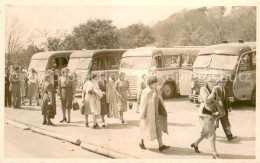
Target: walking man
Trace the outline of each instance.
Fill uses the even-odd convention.
[[[220,121],[222,125],[222,127],[226,135],[228,141],[230,141],[236,138],[236,136],[233,136],[232,132],[231,131],[231,125],[229,120],[228,113],[231,112],[232,108],[229,99],[228,94],[229,96],[228,90],[226,86],[227,79],[224,77],[219,80],[218,81],[219,90],[218,88],[217,91],[219,98],[221,98],[221,99],[223,103],[224,109],[226,114],[221,119],[220,117]],[[218,128],[218,123],[217,121],[216,128]]]
[[[9,78],[10,84],[10,89],[12,97],[12,108],[20,108],[21,106],[21,97],[20,84],[19,67],[15,67],[14,70],[15,71],[11,73]]]

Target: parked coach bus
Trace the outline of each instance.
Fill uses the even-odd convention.
[[[124,53],[121,60],[120,72],[125,72],[128,80],[130,84],[130,89],[133,99],[137,97],[138,86],[141,80],[142,75],[148,73],[151,67],[156,66],[158,71],[157,74],[163,81],[163,85],[162,94],[163,98],[171,98],[175,95],[188,95],[190,91],[190,83],[192,71],[192,67],[197,55],[199,51],[202,47],[184,47],[166,48],[162,48],[142,47],[144,48],[131,49]],[[187,81],[179,81],[180,78],[187,78]]]
[[[71,54],[70,59],[68,66],[69,70],[77,74],[77,93],[80,93],[81,91],[87,75],[92,72],[95,73],[106,73],[107,77],[111,76],[109,75],[114,75],[117,79],[119,68],[120,61],[122,54],[127,50],[123,49],[101,49],[97,50],[87,50],[77,51]]]
[[[53,68],[56,69],[60,70],[68,65],[70,54],[71,56],[72,51],[50,51],[48,52],[43,52],[37,53],[32,56],[28,70],[29,72],[33,67],[38,73],[38,75],[41,81],[44,77],[46,71]]]
[[[214,45],[205,48],[201,50],[194,64],[193,69],[193,75],[191,85],[191,91],[189,97],[191,101],[199,101],[199,93],[200,88],[203,84],[206,79],[213,82],[210,83],[211,87],[216,84],[216,81],[221,78],[227,79],[226,82],[226,86],[228,89],[229,94],[228,95],[231,102],[238,101],[242,101],[246,100],[251,101],[252,105],[255,106],[256,98],[256,58],[255,43],[248,43],[241,41],[238,43],[229,43]]]

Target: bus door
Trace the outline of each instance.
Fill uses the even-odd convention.
[[[180,63],[181,66],[179,70],[179,79],[178,84],[179,82],[179,87],[180,95],[189,95],[191,88],[190,86],[192,74],[192,69],[194,61],[193,60],[191,55],[189,54],[181,54],[181,58]]]
[[[233,86],[233,92],[236,98],[240,100],[250,100],[255,86],[256,76],[255,71],[255,67],[256,63],[254,58],[252,57],[255,57],[254,52],[249,52],[245,53],[240,56],[239,63],[237,67],[234,81]]]

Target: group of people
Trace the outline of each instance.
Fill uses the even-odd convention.
[[[93,124],[92,128],[95,129],[99,127],[97,119],[101,118],[101,126],[106,128],[105,118],[116,118],[120,120],[122,124],[125,123],[124,114],[128,109],[127,101],[131,93],[129,89],[129,83],[126,79],[125,73],[119,73],[118,79],[112,76],[107,81],[105,74],[98,75],[93,74],[88,75],[83,86],[82,95],[82,105],[86,122],[84,126],[89,127],[89,122],[88,118],[91,114],[93,118]],[[137,108],[136,112],[139,113],[140,127],[140,138],[139,147],[144,150],[146,149],[144,141],[151,141],[157,139],[159,146],[159,150],[163,151],[169,148],[169,146],[164,145],[162,139],[162,132],[168,134],[167,119],[167,114],[162,96],[163,81],[157,78],[157,69],[152,67],[149,73],[143,75],[138,89],[137,102]],[[232,111],[224,79],[220,79],[217,85],[210,89],[209,84],[210,81],[205,81],[205,86],[201,87],[200,92],[201,102],[199,112],[199,118],[201,125],[201,132],[199,138],[190,146],[199,154],[199,144],[203,139],[207,138],[210,142],[213,158],[220,159],[216,149],[216,130],[220,121],[229,142],[237,137],[232,135],[230,123],[228,117],[228,112]],[[68,68],[62,68],[60,77],[55,76],[55,71],[50,70],[46,73],[42,85],[42,105],[43,125],[48,125],[55,126],[50,120],[56,116],[56,91],[60,97],[63,118],[60,123],[66,122],[70,124],[71,120],[70,114],[75,100],[75,78],[70,73]],[[5,105],[11,107],[16,108],[20,108],[20,98],[24,103],[26,93],[31,105],[31,98],[36,96],[37,105],[39,105],[38,99],[40,94],[38,93],[39,81],[36,71],[32,69],[28,74],[23,68],[15,67],[12,71],[6,68],[6,76]],[[225,114],[220,117],[215,116],[215,113],[217,100],[221,101]],[[10,98],[10,91],[12,99]]]
[[[31,104],[32,106],[32,99],[35,98],[36,100],[36,105],[38,106],[40,105],[39,100],[39,78],[36,71],[32,68],[29,73],[25,67],[11,66],[9,67],[5,67],[5,107],[19,108],[23,105],[25,105],[27,98],[30,106]]]

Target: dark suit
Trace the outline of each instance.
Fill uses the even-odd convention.
[[[224,88],[220,87],[219,88],[221,89],[217,89],[217,92],[220,99],[221,97],[221,99],[223,103],[224,109],[226,113],[221,119],[220,117],[220,121],[222,125],[222,126],[227,138],[229,138],[233,137],[231,130],[231,125],[229,121],[228,115],[229,109],[231,106],[231,104],[229,100],[228,94],[228,90],[225,86]]]
[[[10,86],[9,90],[11,91],[12,99],[12,107],[15,108],[20,108],[21,104],[21,99],[20,84],[20,78],[18,73],[16,72],[14,72],[10,74],[9,80],[10,82]]]
[[[10,75],[11,74],[7,73],[5,75],[5,107],[11,107],[12,100],[11,99],[11,93],[9,89],[10,85],[9,77]]]

